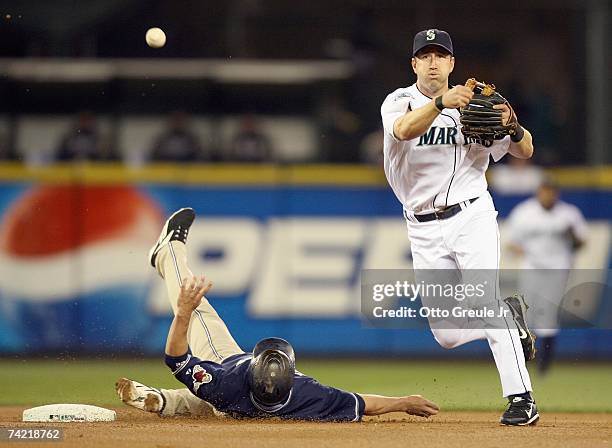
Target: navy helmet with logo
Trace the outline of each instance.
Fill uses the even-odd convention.
[[[441,48],[448,52],[451,56],[454,54],[452,41],[450,35],[444,31],[436,29],[428,29],[419,32],[415,35],[413,45],[413,56],[415,56],[419,51],[428,46],[436,46]]]
[[[267,411],[273,411],[287,402],[291,393],[295,371],[295,356],[294,351],[290,343],[281,338],[272,337],[261,340],[255,346],[253,350],[253,357],[250,364],[248,377],[252,399],[258,406]]]

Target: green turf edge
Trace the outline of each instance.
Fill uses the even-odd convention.
[[[356,392],[401,395],[419,393],[440,404],[444,411],[502,411],[505,405],[496,370],[491,363],[479,361],[413,361],[357,360],[303,360],[298,362],[298,368],[304,373],[315,377],[323,383]],[[0,396],[0,405],[37,405],[55,402],[75,402],[111,406],[121,405],[114,393],[113,386],[116,379],[122,376],[133,378],[150,385],[165,388],[181,388],[180,383],[173,379],[160,360],[89,360],[67,361],[41,360],[0,360],[0,383],[3,387]],[[535,394],[541,412],[596,413],[612,413],[612,364],[573,364],[561,363],[556,366],[546,379],[533,374]]]

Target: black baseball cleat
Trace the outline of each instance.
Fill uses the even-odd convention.
[[[536,337],[529,329],[526,322],[525,315],[528,308],[523,296],[519,294],[516,294],[510,297],[507,297],[504,301],[508,306],[511,312],[519,333],[524,355],[526,362],[535,359],[536,355],[535,341]]]
[[[155,259],[160,250],[166,245],[172,241],[179,241],[183,243],[186,243],[189,230],[195,218],[195,211],[191,208],[182,208],[171,215],[166,222],[158,239],[154,246],[149,250],[149,259],[152,266],[155,267]]]
[[[526,398],[519,396],[515,396],[510,398],[507,409],[506,410],[500,419],[500,423],[505,425],[520,426],[535,425],[538,421],[540,416],[539,415],[535,401],[531,398]]]

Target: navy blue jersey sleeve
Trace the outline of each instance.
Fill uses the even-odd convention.
[[[356,394],[322,384],[310,377],[305,376],[298,373],[296,379],[291,399],[283,413],[286,417],[306,420],[329,421],[360,421],[365,412],[365,403],[362,397]]]
[[[181,356],[176,357],[165,355],[165,362],[172,372],[175,377],[188,388],[195,395],[205,400],[210,401],[213,392],[221,381],[223,375],[223,371],[220,365],[209,361],[203,361],[193,355],[189,348],[188,352]]]
[[[324,416],[323,420],[334,421],[349,421],[356,422],[361,421],[365,410],[365,403],[362,397],[358,394],[327,386],[330,390],[329,401],[329,407],[323,415]]]

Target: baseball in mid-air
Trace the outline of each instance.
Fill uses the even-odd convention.
[[[154,27],[147,30],[145,38],[147,43],[149,47],[154,48],[160,48],[164,46],[166,42],[166,36],[163,30],[157,27]]]

